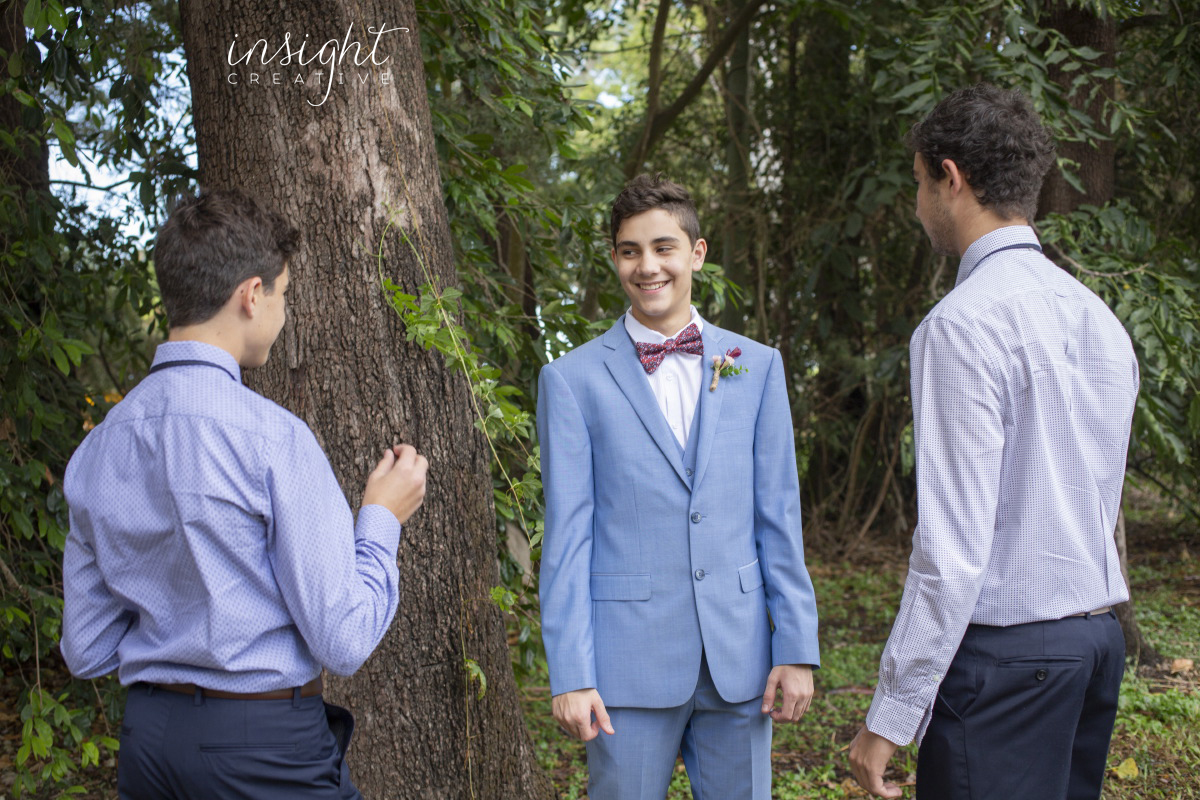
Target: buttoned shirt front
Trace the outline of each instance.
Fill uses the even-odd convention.
[[[303,685],[324,668],[345,675],[358,668],[385,634],[398,605],[397,548],[402,527],[383,505],[363,505],[356,522],[325,456],[309,428],[293,414],[242,385],[237,361],[224,350],[192,340],[161,344],[153,365],[192,360],[153,372],[118,403],[78,447],[67,468],[64,485],[70,513],[70,531],[65,547],[62,652],[71,671],[82,677],[95,677],[117,669],[121,682],[195,683],[206,688],[248,693]]]
[[[901,606],[881,661],[879,681],[867,719],[867,728],[901,746],[923,735],[939,685],[970,623],[1003,626],[1062,618],[1128,600],[1113,535],[1119,508],[1132,415],[1139,384],[1138,366],[1126,330],[1100,298],[1041,254],[1033,228],[1016,225],[995,230],[973,243],[962,258],[955,287],[928,315],[911,338],[910,353],[919,518]]]
[[[703,363],[705,357],[689,353],[674,352],[666,354],[662,363],[654,373],[647,375],[653,394],[677,441],[685,448],[697,405],[703,379]],[[624,317],[626,330],[633,341],[655,344],[661,344],[678,336],[687,325],[669,337],[647,327],[634,318],[633,313],[627,312]],[[699,331],[703,331],[704,321],[692,305],[689,324],[696,324]]]

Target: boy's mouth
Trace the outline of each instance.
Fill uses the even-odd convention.
[[[650,292],[656,291],[666,286],[669,281],[663,280],[665,281],[661,281],[650,283],[640,283],[636,284],[641,291]]]

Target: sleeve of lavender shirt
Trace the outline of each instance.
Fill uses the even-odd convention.
[[[62,635],[60,645],[64,660],[73,674],[82,678],[97,678],[118,668],[118,647],[134,618],[108,590],[98,567],[89,531],[85,531],[85,520],[79,517],[72,508],[70,512],[70,529],[64,548],[63,571],[64,606]]]
[[[918,496],[918,520],[906,584],[897,618],[881,659],[878,684],[866,722],[867,729],[901,746],[923,735],[939,685],[958,648],[979,597],[993,537],[997,509],[1004,438],[1001,384],[987,355],[971,332],[946,319],[928,319],[914,333],[910,347]]]
[[[275,576],[287,606],[301,634],[316,660],[336,675],[349,675],[359,668],[383,637],[397,609],[399,590],[396,556],[401,527],[395,516],[382,505],[363,505],[356,522],[325,455],[309,429],[301,423],[293,427],[291,436],[274,443],[267,459],[266,487],[270,496],[269,551]]]

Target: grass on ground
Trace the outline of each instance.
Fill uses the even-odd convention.
[[[852,779],[845,750],[866,716],[877,675],[878,661],[899,604],[907,557],[897,552],[891,556],[836,563],[810,562],[821,619],[822,669],[816,673],[816,698],[800,724],[775,727],[773,746],[773,797],[779,800],[857,798],[866,796]],[[1145,667],[1125,673],[1103,800],[1200,800],[1200,677],[1195,669],[1180,674]],[[1141,521],[1133,510],[1129,523],[1131,576],[1138,620],[1149,641],[1168,659],[1200,659],[1200,532],[1158,515]],[[526,720],[543,766],[552,774],[561,800],[586,799],[586,759],[583,745],[563,737],[550,715],[550,699],[543,675],[524,687]],[[900,749],[886,777],[905,787],[905,797],[912,798],[916,763],[915,745]],[[692,794],[680,761],[667,800],[687,800]]]

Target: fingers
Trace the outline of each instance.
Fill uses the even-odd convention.
[[[565,733],[573,738],[586,742],[598,736],[601,730],[610,735],[614,734],[615,730],[599,693],[593,689],[584,689],[556,695],[552,701],[552,712],[555,719]]]
[[[761,709],[763,713],[771,712],[775,703],[780,679],[777,669],[773,669],[769,675],[763,697],[762,707]]]
[[[383,505],[393,513],[399,522],[404,523],[422,504],[425,497],[428,468],[428,461],[412,445],[400,444],[387,449],[368,478],[362,501],[363,505],[374,504]]]
[[[394,464],[396,459],[396,454],[390,449],[384,451],[383,455],[371,473],[370,478],[376,479],[387,473],[391,469]]]
[[[615,730],[611,723],[610,717],[600,696],[597,693],[592,710],[595,714],[597,727],[603,730],[610,735],[615,734]],[[593,735],[598,735],[598,731],[594,731]]]
[[[852,773],[861,787],[873,795],[885,798],[898,798],[902,796],[901,789],[892,782],[883,780],[883,774],[889,761],[896,750],[896,745],[862,727],[851,743],[849,755]]]
[[[803,665],[780,665],[773,668],[768,677],[767,686],[764,693],[762,709],[763,713],[769,713],[774,721],[784,723],[798,721],[808,709],[814,692],[811,667]],[[776,695],[782,692],[782,700],[778,708],[773,708],[776,703]]]

